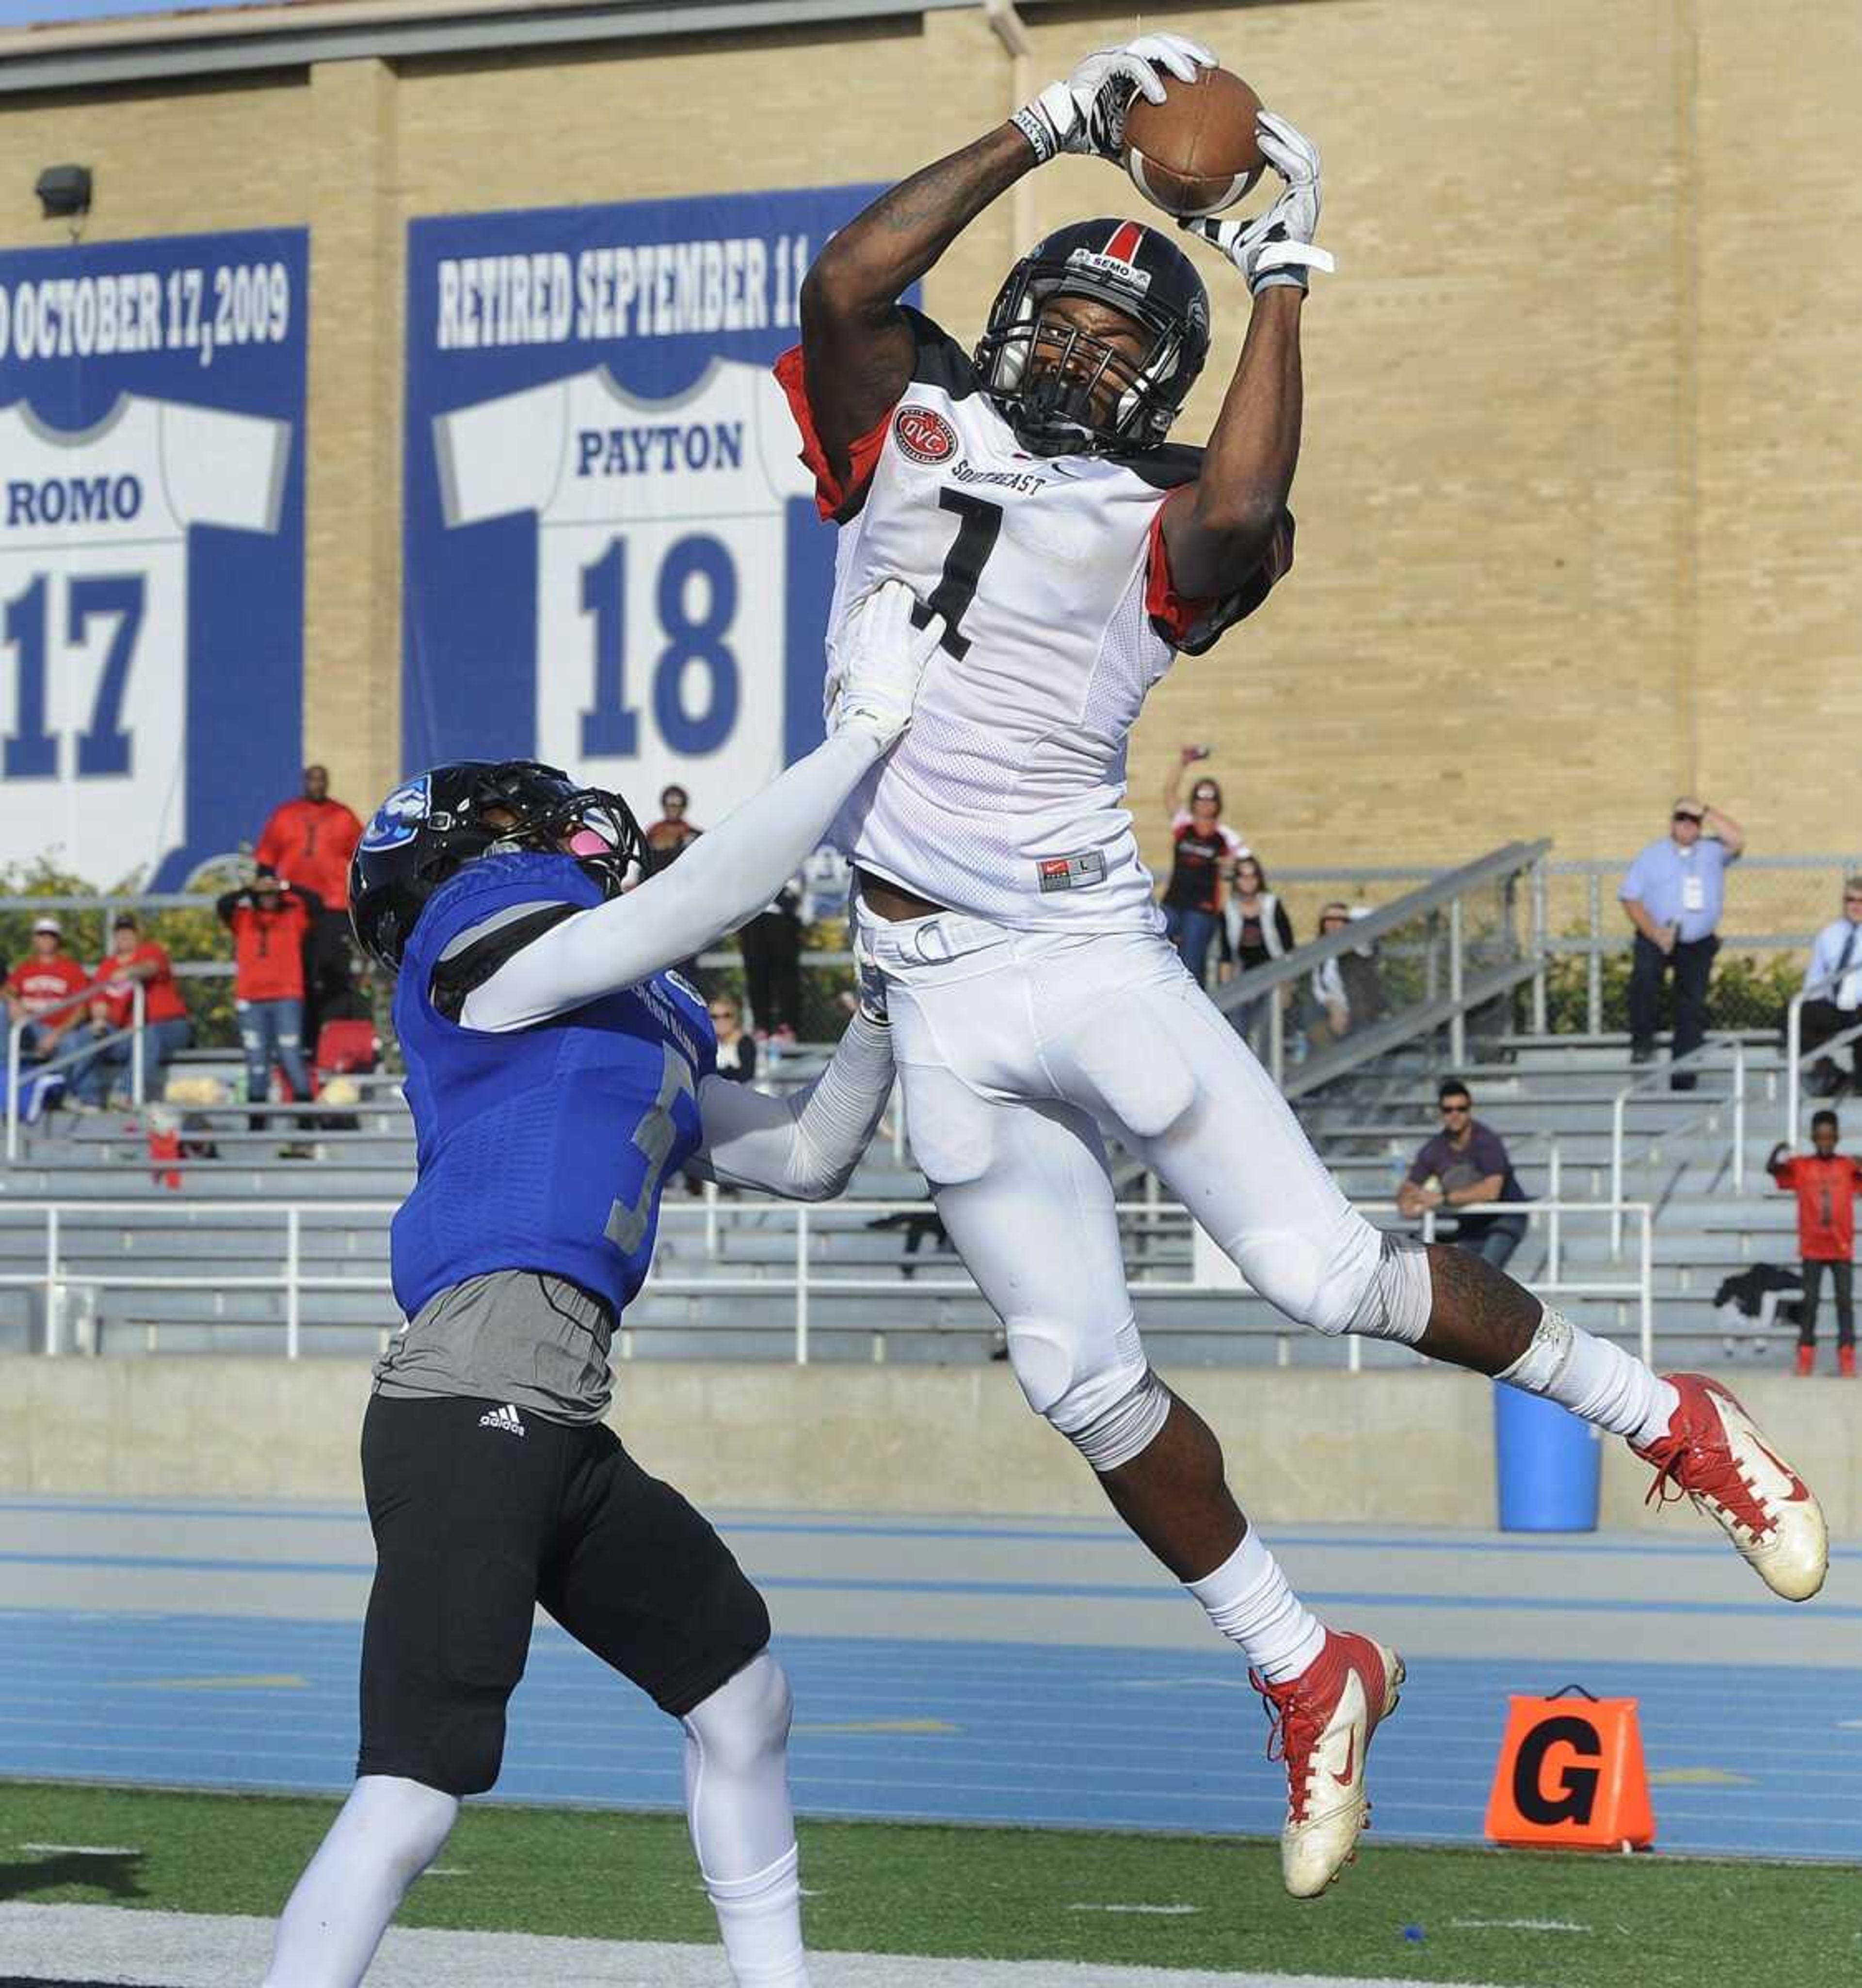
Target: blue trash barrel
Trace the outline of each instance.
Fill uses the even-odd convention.
[[[1575,1532],[1597,1530],[1599,1513],[1601,1451],[1599,1431],[1553,1402],[1502,1384],[1494,1388],[1495,1450],[1499,1527],[1505,1532]]]

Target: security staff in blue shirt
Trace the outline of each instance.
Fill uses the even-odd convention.
[[[1629,999],[1632,1063],[1652,1059],[1662,982],[1671,968],[1675,979],[1675,1014],[1672,1054],[1678,1066],[1705,1040],[1708,989],[1724,898],[1724,872],[1745,850],[1745,831],[1730,815],[1685,795],[1673,803],[1670,835],[1647,845],[1634,858],[1620,887],[1619,898],[1636,931]],[[1670,1080],[1675,1090],[1692,1090],[1698,1078],[1692,1070],[1679,1069]]]

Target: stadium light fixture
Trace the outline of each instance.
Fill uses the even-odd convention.
[[[39,174],[34,188],[45,218],[76,217],[89,213],[92,204],[93,174],[87,166],[68,164],[47,167]]]

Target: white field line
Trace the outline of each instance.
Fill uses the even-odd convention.
[[[104,1980],[170,1988],[248,1988],[262,1977],[269,1956],[272,1922],[259,1919],[184,1915],[102,1906],[13,1903],[0,1904],[0,1948],[9,1972],[52,1981]],[[389,1932],[369,1977],[370,1988],[509,1988],[512,1982],[549,1982],[553,1988],[725,1988],[728,1977],[720,1949],[686,1945],[603,1942],[525,1936],[394,1929]],[[1039,1962],[1011,1963],[823,1952],[809,1958],[816,1988],[1401,1988],[1395,1982],[1326,1976],[1207,1973]]]

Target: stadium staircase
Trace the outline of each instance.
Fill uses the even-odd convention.
[[[387,1209],[412,1179],[411,1126],[391,1080],[382,1080],[357,1105],[299,1125],[277,1107],[265,1131],[248,1131],[243,1107],[195,1114],[185,1134],[194,1149],[177,1161],[152,1158],[144,1124],[130,1111],[52,1117],[23,1131],[20,1160],[0,1175],[0,1347],[82,1351],[281,1353],[292,1310],[282,1288],[289,1204],[297,1205],[296,1338],[305,1354],[373,1353],[399,1319],[387,1290]],[[1751,1040],[1743,1047],[1743,1185],[1735,1185],[1730,1046],[1690,1095],[1648,1089],[1625,1110],[1622,1195],[1651,1205],[1653,1316],[1664,1358],[1783,1363],[1788,1336],[1722,1317],[1713,1305],[1722,1280],[1756,1263],[1793,1261],[1792,1203],[1769,1187],[1762,1161],[1785,1128],[1784,1077],[1776,1047]],[[628,1314],[623,1357],[789,1360],[796,1354],[797,1226],[789,1209],[753,1195],[707,1197],[672,1184],[653,1282]],[[908,1212],[833,1203],[807,1212],[809,1357],[819,1361],[982,1361],[1000,1350],[994,1322],[938,1232],[921,1223],[915,1254]],[[1482,1117],[1506,1138],[1528,1194],[1573,1202],[1608,1201],[1616,1099],[1637,1077],[1621,1040],[1499,1037],[1462,1070]],[[1134,1302],[1154,1357],[1166,1369],[1198,1363],[1340,1364],[1340,1346],[1289,1327],[1252,1293],[1191,1289],[1195,1260],[1188,1220],[1128,1162],[1118,1169]],[[1412,1043],[1348,1072],[1299,1100],[1297,1107],[1321,1155],[1354,1201],[1388,1204],[1412,1154],[1436,1125],[1435,1083],[1445,1063]],[[1560,1282],[1634,1286],[1641,1270],[1640,1222],[1626,1221],[1616,1255],[1607,1213],[1562,1215],[1556,1244]],[[890,1131],[877,1141],[850,1190],[861,1204],[918,1202],[924,1183]],[[1594,1327],[1633,1341],[1640,1327],[1639,1294],[1628,1290],[1561,1297],[1565,1309]],[[1528,1283],[1546,1279],[1554,1244],[1549,1218],[1539,1215],[1510,1267]],[[22,1205],[60,1203],[49,1321],[47,1220]],[[1367,1365],[1408,1361],[1400,1348],[1360,1347]],[[805,1052],[785,1065],[785,1077],[804,1077],[819,1059]]]

